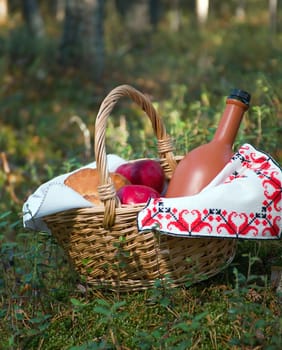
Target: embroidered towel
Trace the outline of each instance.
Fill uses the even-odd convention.
[[[281,215],[282,208],[281,195],[282,172],[279,166],[269,155],[257,150],[249,144],[244,144],[220,173],[199,193],[193,196],[186,197],[150,199],[144,209],[139,212],[137,219],[138,229],[141,233],[153,229],[161,233],[175,236],[196,237],[235,238],[244,239],[281,239],[282,222]]]

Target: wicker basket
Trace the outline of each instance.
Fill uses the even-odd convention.
[[[105,287],[114,290],[124,291],[144,289],[153,285],[155,280],[169,277],[172,286],[177,286],[187,282],[194,283],[215,275],[231,262],[235,253],[236,241],[211,238],[180,238],[161,235],[154,232],[142,233],[137,232],[136,218],[138,213],[144,205],[121,205],[118,199],[109,175],[105,146],[105,135],[107,119],[113,108],[121,97],[129,97],[142,108],[150,119],[158,142],[158,158],[168,179],[170,179],[180,157],[173,157],[171,139],[167,134],[164,126],[156,111],[147,97],[129,85],[121,85],[111,91],[102,103],[96,119],[95,132],[95,153],[98,171],[100,179],[99,195],[104,205],[87,208],[66,211],[47,216],[44,220],[59,243],[65,251],[74,267],[84,278],[89,285]]]

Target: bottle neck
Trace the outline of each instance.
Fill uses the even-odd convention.
[[[245,111],[248,109],[248,105],[238,100],[234,99],[227,99],[226,103],[226,107],[220,121],[217,129],[213,138],[213,141],[217,141],[232,145],[233,145],[240,126],[241,121]]]

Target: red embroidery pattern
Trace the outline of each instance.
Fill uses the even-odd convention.
[[[250,170],[256,174],[260,181],[263,191],[264,196],[262,202],[255,203],[254,208],[250,208],[249,213],[243,212],[230,211],[220,207],[199,209],[177,208],[177,206],[166,206],[164,199],[155,199],[150,201],[140,214],[139,229],[143,230],[155,228],[165,233],[186,236],[199,236],[220,237],[243,238],[270,239],[280,238],[281,234],[281,201],[282,195],[281,176],[281,172],[269,156],[256,151],[251,145],[244,145],[240,149],[234,156],[231,161],[239,160],[243,168]],[[224,182],[226,185],[239,178],[242,179],[247,178],[243,170],[239,173],[235,171]]]

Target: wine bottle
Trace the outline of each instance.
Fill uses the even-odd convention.
[[[233,154],[232,148],[244,113],[249,107],[251,95],[247,92],[237,89],[233,89],[228,97],[226,101],[226,106],[213,139],[209,142],[194,149],[190,152],[180,161],[175,170],[170,181],[165,197],[178,197],[195,195],[208,185],[213,178],[219,173],[230,160]]]

